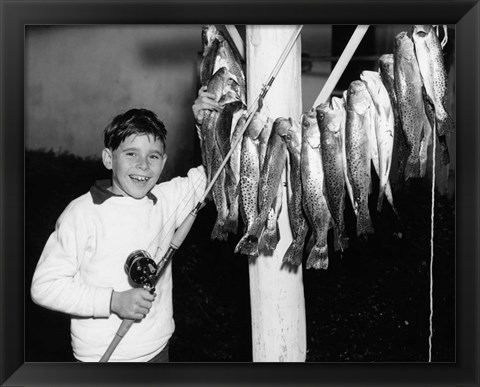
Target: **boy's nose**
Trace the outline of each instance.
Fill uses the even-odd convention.
[[[137,165],[140,169],[144,170],[148,168],[148,164],[147,159],[142,157],[143,158],[140,158]]]

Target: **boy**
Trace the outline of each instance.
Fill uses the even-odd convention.
[[[168,342],[174,331],[171,265],[167,265],[156,287],[156,296],[141,288],[133,288],[124,269],[125,262],[129,254],[138,249],[147,250],[157,263],[167,250],[175,230],[195,206],[205,192],[206,178],[203,167],[192,168],[185,178],[177,177],[168,182],[157,184],[167,158],[165,151],[166,129],[154,113],[145,109],[133,109],[116,117],[104,131],[105,148],[102,152],[102,160],[106,168],[112,171],[112,181],[96,182],[89,192],[72,201],[58,219],[55,230],[48,239],[38,263],[32,280],[31,295],[34,302],[44,307],[71,315],[71,341],[75,359],[85,362],[98,362],[114,337],[123,319],[136,320],[113,353],[109,361],[126,362],[168,362]],[[210,95],[201,89],[193,107],[194,116],[197,122],[202,109],[218,109]]]

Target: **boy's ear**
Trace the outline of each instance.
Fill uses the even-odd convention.
[[[102,160],[105,167],[109,170],[113,169],[112,168],[112,153],[111,149],[107,148],[104,148],[102,152]]]

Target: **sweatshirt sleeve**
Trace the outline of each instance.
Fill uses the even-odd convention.
[[[175,178],[170,181],[171,187],[169,191],[174,195],[170,197],[175,200],[171,202],[175,211],[175,227],[178,228],[192,210],[193,210],[200,200],[205,192],[207,185],[207,179],[204,167],[200,165],[199,167],[193,168],[189,170],[186,177],[179,177]]]
[[[41,255],[33,276],[31,288],[31,297],[34,302],[48,309],[83,317],[108,317],[110,313],[110,300],[113,289],[86,285],[79,279],[79,266],[85,254],[89,239],[86,222],[81,210],[75,207],[72,203],[65,210],[57,221],[55,230],[50,236]]]

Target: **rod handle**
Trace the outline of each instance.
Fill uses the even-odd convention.
[[[135,320],[128,319],[124,319],[121,324],[116,333],[114,338],[110,344],[106,351],[102,357],[99,362],[108,362],[112,354],[122,339],[123,337],[128,331],[133,324]]]
[[[201,207],[201,203],[199,203],[189,214],[175,232],[170,245],[173,249],[177,250],[181,245],[185,239],[189,232],[192,226],[196,219],[198,212]]]

